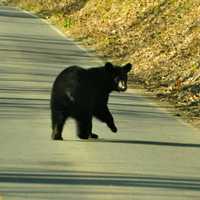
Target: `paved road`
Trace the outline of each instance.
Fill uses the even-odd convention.
[[[64,132],[65,140],[61,142],[51,141],[50,136],[49,98],[51,85],[56,75],[65,67],[72,64],[79,64],[83,66],[93,66],[98,65],[102,62],[62,36],[46,23],[26,13],[7,7],[0,7],[0,199],[25,200],[29,199],[38,200],[53,199],[86,200],[130,200],[189,200],[200,199],[200,135],[198,131],[184,124],[169,113],[165,112],[163,106],[158,106],[155,102],[144,97],[135,90],[130,90],[123,94],[113,93],[109,105],[114,115],[119,130],[119,134],[114,134],[102,123],[94,121],[96,131],[100,136],[99,140],[80,141],[75,134],[75,126],[72,120],[67,123]]]

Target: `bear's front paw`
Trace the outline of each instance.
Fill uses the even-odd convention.
[[[89,135],[85,134],[80,134],[77,136],[81,139],[86,140],[89,138]]]
[[[116,133],[117,132],[117,128],[118,127],[114,126],[112,127],[111,128],[112,132]]]
[[[52,134],[51,138],[53,139],[51,140],[63,140],[62,136],[55,134],[56,135]]]
[[[116,133],[117,132],[117,128],[114,123],[109,123],[111,124],[107,124],[109,128],[110,128],[112,132]]]

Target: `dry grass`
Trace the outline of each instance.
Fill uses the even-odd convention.
[[[24,8],[33,10],[37,13],[50,18],[54,23],[59,24],[62,29],[76,38],[83,40],[85,44],[96,49],[97,53],[106,57],[109,56],[113,61],[121,63],[124,62],[132,62],[135,66],[135,75],[146,84],[148,88],[155,89],[160,96],[170,99],[176,102],[177,106],[190,111],[194,117],[200,117],[200,43],[200,0],[126,0],[124,1],[118,0],[39,0],[35,1],[31,0],[12,0],[10,1]]]

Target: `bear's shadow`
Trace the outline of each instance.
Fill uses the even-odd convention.
[[[92,139],[84,140],[76,139],[78,140],[72,139],[66,139],[63,141],[68,142],[84,142],[91,143],[95,142],[100,143],[106,143],[123,144],[131,144],[148,145],[159,146],[172,147],[176,147],[193,148],[200,148],[200,144],[186,143],[171,142],[157,141],[139,140],[134,140],[116,139],[111,139],[102,138],[98,139]]]

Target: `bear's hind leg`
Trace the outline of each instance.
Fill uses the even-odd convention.
[[[98,139],[98,135],[93,133],[92,134],[91,132],[90,137],[94,139]]]
[[[62,135],[63,128],[66,118],[62,112],[58,111],[54,111],[53,113],[52,111],[52,133],[51,138],[54,140],[63,140]]]

